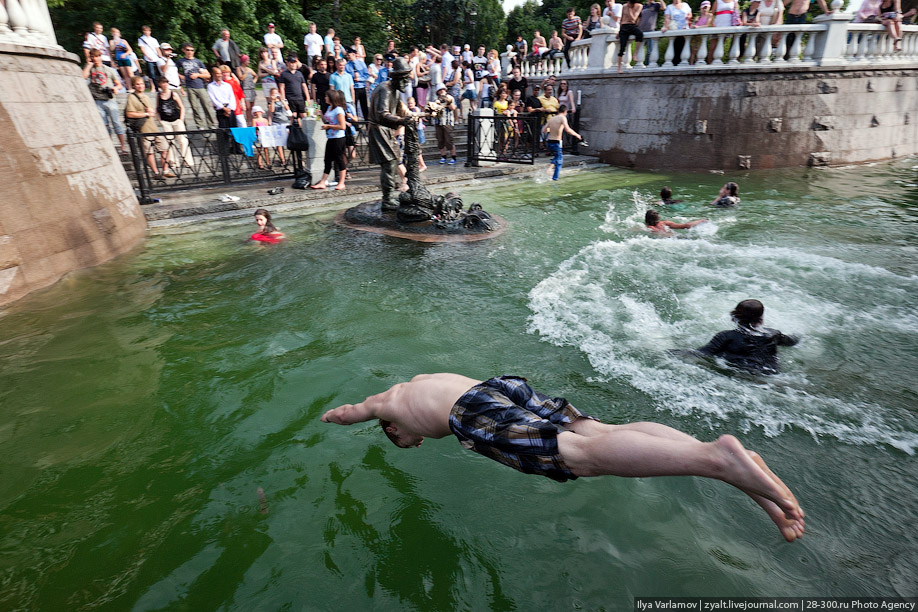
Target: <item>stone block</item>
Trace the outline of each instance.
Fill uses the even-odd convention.
[[[20,272],[20,266],[16,265],[5,268],[0,268],[0,300],[15,299],[24,293],[22,286],[24,282],[22,275]]]
[[[811,129],[814,131],[826,131],[834,129],[836,126],[836,120],[834,116],[818,116],[813,119]]]
[[[810,152],[808,160],[808,166],[813,167],[822,167],[829,166],[832,160],[832,152],[828,151],[824,151],[820,152]]]
[[[759,95],[759,86],[757,82],[746,82],[744,89],[744,96],[751,97]]]
[[[114,219],[108,209],[102,208],[92,211],[92,217],[101,235],[109,235],[115,230],[116,226]]]
[[[12,237],[8,235],[2,235],[0,238],[0,269],[4,269],[19,265],[21,263],[21,259],[18,250],[13,243]]]

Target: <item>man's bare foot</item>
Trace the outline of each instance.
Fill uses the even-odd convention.
[[[324,189],[326,188],[326,184],[324,182],[320,182],[309,186],[311,187],[310,188],[319,190]]]
[[[805,519],[805,513],[799,505],[798,501],[791,490],[787,486],[767,465],[758,453],[747,449],[747,452],[750,457],[775,483],[785,491],[785,496],[792,500],[794,504],[796,504],[800,511],[800,517]]]
[[[743,491],[763,509],[778,527],[782,535],[786,541],[791,542],[803,536],[805,528],[805,523],[803,519],[788,519],[785,515],[783,510],[775,503],[763,497],[747,491]]]
[[[724,472],[720,479],[739,488],[749,495],[766,510],[781,530],[786,539],[788,534],[802,528],[803,513],[794,497],[786,485],[760,466],[765,464],[757,454],[755,460],[735,437],[728,435],[723,435],[714,443],[724,454],[725,463],[723,467]],[[762,498],[776,506],[763,505],[758,498]],[[779,518],[783,512],[783,520],[779,522],[774,514],[776,510]]]

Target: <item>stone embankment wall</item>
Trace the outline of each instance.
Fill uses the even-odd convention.
[[[582,89],[580,130],[590,145],[589,150],[605,162],[617,166],[651,169],[717,169],[724,170],[833,165],[884,160],[918,153],[918,64],[885,69],[832,68],[787,68],[753,73],[727,70],[697,72],[671,71],[665,74],[632,75],[622,78],[568,76],[572,89]]]
[[[0,306],[39,288],[46,287],[73,270],[96,265],[129,250],[141,241],[147,228],[144,216],[83,79],[77,57],[60,49],[0,43],[0,222]]]

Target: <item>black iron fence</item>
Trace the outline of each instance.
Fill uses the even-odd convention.
[[[128,131],[127,137],[130,147],[133,168],[132,181],[139,192],[141,203],[150,203],[154,193],[194,188],[290,178],[317,152],[298,153],[289,151],[285,146],[271,146],[272,141],[268,140],[261,146],[260,141],[247,147],[237,142],[228,128],[176,132],[142,133]],[[348,134],[349,170],[369,167],[368,131],[366,122],[355,122]]]
[[[504,162],[523,164],[533,164],[539,150],[541,123],[541,117],[534,115],[523,115],[516,117],[509,117],[504,115],[488,116],[470,115],[467,134],[468,152],[468,166],[477,166],[480,161]]]

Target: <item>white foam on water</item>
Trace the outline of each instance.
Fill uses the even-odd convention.
[[[833,344],[850,337],[863,339],[888,333],[916,337],[918,317],[906,307],[908,295],[918,295],[918,277],[897,275],[882,268],[844,261],[791,248],[714,243],[700,236],[690,240],[658,240],[633,234],[621,241],[603,240],[589,244],[531,290],[529,331],[558,346],[575,346],[587,356],[600,380],[623,379],[655,400],[657,407],[681,416],[701,417],[717,428],[725,419],[745,430],[757,427],[773,437],[790,427],[801,428],[817,438],[827,435],[852,444],[888,444],[911,454],[918,448],[918,434],[900,416],[871,400],[869,390],[856,394],[826,388],[815,369],[837,350]],[[783,353],[784,362],[795,364],[787,373],[767,378],[737,376],[668,355],[668,349],[701,346],[718,330],[730,328],[727,312],[741,299],[758,296],[766,303],[766,325],[791,333],[805,333],[805,342]],[[620,232],[622,220],[610,209],[603,224],[616,224]],[[626,204],[625,220],[634,215]]]

